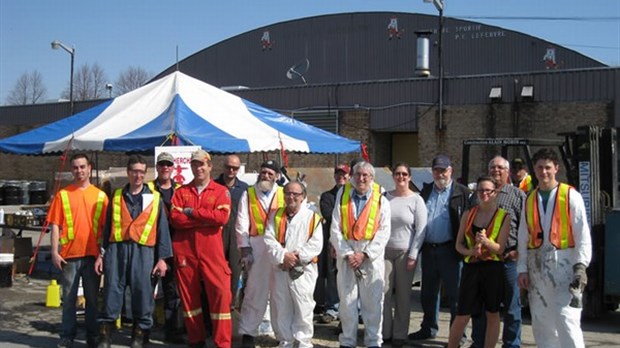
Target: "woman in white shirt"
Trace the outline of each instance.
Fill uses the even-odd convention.
[[[385,277],[383,323],[383,337],[385,342],[391,342],[391,347],[402,347],[407,337],[410,319],[410,302],[412,281],[419,251],[424,241],[424,230],[427,220],[427,208],[421,196],[410,189],[411,172],[408,164],[400,162],[393,169],[393,178],[395,185],[395,189],[385,193],[391,207],[391,235],[385,250]]]

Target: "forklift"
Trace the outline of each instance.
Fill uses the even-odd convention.
[[[580,192],[584,200],[593,243],[593,255],[588,270],[588,284],[585,290],[583,316],[595,318],[607,310],[616,310],[620,301],[620,267],[617,267],[620,253],[620,184],[618,180],[618,145],[616,129],[593,126],[580,126],[573,132],[560,133],[558,139],[498,138],[484,138],[468,139],[463,141],[462,173],[461,180],[466,185],[469,181],[471,146],[482,146],[489,151],[496,151],[499,146],[503,158],[509,158],[509,149],[513,147],[513,155],[521,153],[529,169],[530,174],[534,172],[532,160],[533,148],[550,147],[558,152],[562,160],[567,182]],[[533,184],[537,184],[536,177],[532,174]]]

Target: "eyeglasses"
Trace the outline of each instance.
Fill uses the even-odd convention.
[[[489,195],[495,192],[495,190],[489,189],[479,189],[475,191],[479,192],[477,193],[483,194],[487,194]]]
[[[304,193],[300,192],[284,192],[284,195],[287,196],[293,196],[295,198],[299,197]]]
[[[237,171],[241,168],[238,166],[225,165],[225,169],[228,170]]]
[[[409,175],[407,172],[395,172],[394,171],[393,176],[403,176],[405,177]]]
[[[494,170],[492,169],[505,170],[507,169],[507,167],[499,165],[492,165],[494,166],[489,166],[489,169]]]
[[[130,174],[138,176],[139,175],[145,175],[146,173],[146,171],[137,169],[130,169],[129,172]]]
[[[166,167],[170,167],[174,166],[174,164],[170,162],[161,162],[157,163],[157,166]]]

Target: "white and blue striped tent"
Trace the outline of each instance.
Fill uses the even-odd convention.
[[[152,151],[155,146],[162,145],[175,136],[179,145],[197,145],[210,152],[229,153],[240,153],[282,150],[293,152],[318,153],[347,153],[360,151],[360,143],[303,123],[238,97],[180,72],[175,72],[147,85],[72,116],[27,132],[0,140],[0,151],[18,154],[48,154],[62,152],[68,149],[84,151]]]

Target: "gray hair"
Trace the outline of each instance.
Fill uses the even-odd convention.
[[[505,166],[507,170],[510,170],[510,163],[508,160],[501,156],[497,155],[490,160],[488,164],[488,168],[489,170],[494,160],[499,159],[504,162],[504,166]]]
[[[363,169],[369,171],[373,177],[374,179],[375,175],[375,170],[372,164],[368,162],[364,161],[357,163],[353,168],[352,170],[353,174],[354,174]]]

